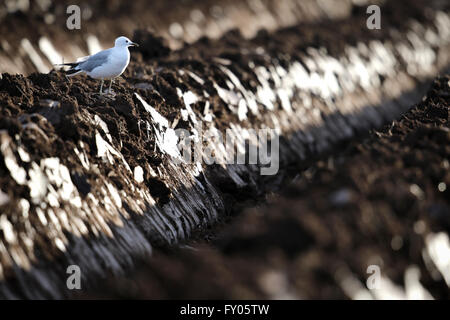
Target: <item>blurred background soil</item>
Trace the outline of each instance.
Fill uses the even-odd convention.
[[[81,295],[82,298],[132,298],[243,299],[320,299],[369,298],[357,283],[365,284],[370,274],[366,270],[370,264],[379,266],[382,274],[393,281],[390,292],[378,293],[391,298],[408,298],[400,288],[415,284],[418,279],[434,298],[449,299],[447,283],[432,270],[423,257],[424,237],[426,233],[450,232],[450,173],[449,169],[450,143],[449,112],[450,76],[445,75],[434,81],[426,97],[398,120],[370,134],[366,139],[349,143],[340,152],[320,160],[307,168],[299,167],[293,181],[279,194],[268,195],[265,203],[245,211],[221,228],[207,241],[195,241],[176,249],[158,250],[152,259],[145,261],[133,276],[109,278],[93,295]],[[406,277],[404,271],[409,269],[410,273]]]

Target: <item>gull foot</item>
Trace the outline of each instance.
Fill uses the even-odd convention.
[[[107,89],[106,91],[92,93],[89,95],[94,96],[100,98],[107,99],[111,99],[115,97],[116,95],[116,93],[112,91],[110,93]]]
[[[109,89],[105,91],[105,95],[112,96],[112,97],[116,96],[116,93],[111,89],[110,91]]]

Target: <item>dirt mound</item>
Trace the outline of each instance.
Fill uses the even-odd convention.
[[[163,57],[168,55],[170,51],[167,42],[164,38],[157,36],[153,33],[146,30],[136,30],[132,38],[133,42],[138,43],[140,47],[139,51],[142,55],[143,59],[148,60],[155,58]]]
[[[435,298],[449,299],[449,291],[433,252],[432,244],[438,235],[450,232],[449,172],[450,140],[449,115],[450,75],[437,78],[425,99],[398,120],[379,131],[372,132],[369,138],[351,144],[340,154],[317,162],[306,169],[300,167],[294,180],[279,196],[270,199],[268,204],[244,213],[223,229],[213,241],[167,252],[158,252],[131,277],[110,279],[95,294],[82,297],[122,298],[229,299],[319,298],[325,299],[358,298],[428,298],[427,291]],[[366,281],[371,274],[367,272],[369,265],[378,266],[386,282],[378,289],[371,291],[364,289]],[[418,284],[426,289],[414,296],[411,288]]]

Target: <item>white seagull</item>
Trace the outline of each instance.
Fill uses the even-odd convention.
[[[130,53],[127,47],[134,46],[138,46],[138,44],[134,43],[124,36],[120,36],[115,41],[115,46],[111,48],[101,51],[93,55],[84,57],[77,60],[77,62],[59,64],[72,67],[65,72],[69,76],[73,76],[80,73],[84,73],[95,79],[101,79],[100,94],[102,94],[102,90],[105,79],[109,79],[110,83],[108,92],[111,92],[111,86],[114,79],[122,74],[129,64],[130,58]]]

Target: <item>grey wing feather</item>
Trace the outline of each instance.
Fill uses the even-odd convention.
[[[98,67],[106,63],[109,57],[111,49],[107,49],[99,52],[91,56],[89,56],[89,58],[84,61],[80,62],[77,67],[80,71],[81,70],[89,72]]]

